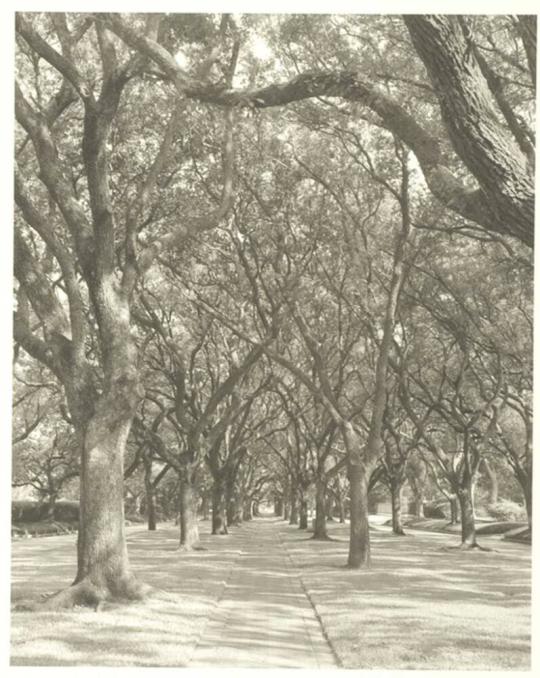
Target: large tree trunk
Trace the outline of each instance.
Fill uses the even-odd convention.
[[[450,510],[450,524],[453,525],[457,524],[459,521],[459,505],[457,496],[454,495],[449,498]]]
[[[55,510],[56,504],[58,497],[58,492],[49,492],[47,504],[46,515],[46,519],[49,520],[54,521],[55,517]]]
[[[317,479],[316,488],[315,517],[314,533],[312,538],[318,540],[325,540],[329,539],[326,526],[326,485],[321,478]]]
[[[392,530],[394,534],[401,536],[405,535],[402,522],[402,490],[403,488],[402,483],[393,480],[390,484],[392,512]]]
[[[300,498],[299,521],[299,529],[308,530],[308,505],[307,500],[302,494]]]
[[[249,521],[253,519],[253,501],[250,497],[249,499],[245,500],[243,506],[243,511],[242,516],[244,521]]]
[[[458,492],[458,497],[461,513],[461,543],[463,548],[470,548],[477,547],[474,510],[472,494],[472,488],[469,484],[467,487],[461,488]]]
[[[349,568],[364,568],[370,566],[370,540],[368,516],[368,488],[370,472],[366,468],[364,464],[357,463],[353,464],[349,463],[348,470],[350,485],[350,534],[348,564]]]
[[[289,520],[290,512],[290,506],[288,501],[285,501],[283,507],[283,520],[287,521]]]
[[[125,537],[124,513],[123,465],[126,443],[130,428],[133,408],[128,405],[133,402],[133,396],[128,393],[135,385],[127,383],[127,391],[102,396],[97,404],[95,413],[86,428],[82,456],[80,494],[80,517],[77,549],[78,555],[77,574],[73,586],[57,595],[51,604],[61,606],[77,604],[98,605],[101,600],[112,598],[140,598],[145,590],[135,579],[130,570]]]
[[[241,523],[242,519],[240,508],[240,501],[234,485],[234,480],[229,479],[227,482],[226,491],[226,514],[227,526],[233,526]]]
[[[414,498],[414,516],[417,518],[424,518],[424,505],[425,497],[424,490],[419,488],[419,490],[415,493]]]
[[[327,494],[325,502],[325,513],[327,522],[333,522],[336,509],[336,502],[335,498],[331,494]]]
[[[198,547],[200,542],[197,518],[195,496],[193,481],[193,473],[189,468],[181,473],[180,478],[179,516],[180,528],[180,549],[188,551]]]
[[[298,495],[295,490],[291,490],[291,494],[290,505],[291,506],[290,511],[289,524],[294,525],[298,524],[299,519],[298,510]]]
[[[212,492],[212,535],[218,535],[228,534],[225,511],[225,490],[222,478],[214,478],[214,482]]]
[[[200,512],[202,520],[205,521],[209,519],[210,504],[207,491],[206,490],[202,492]]]

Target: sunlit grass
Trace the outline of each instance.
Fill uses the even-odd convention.
[[[150,533],[140,527],[128,528],[130,557],[135,570],[142,580],[157,588],[157,592],[146,601],[127,605],[106,605],[98,612],[80,609],[68,612],[12,612],[12,664],[27,665],[187,666],[205,623],[211,613],[232,565],[238,556],[230,539],[213,538],[211,551],[187,553],[177,551],[178,529],[169,527]],[[49,593],[70,583],[75,571],[75,537],[53,537],[13,543],[12,596],[14,600]],[[203,540],[210,540],[209,535],[203,535]]]
[[[327,634],[344,667],[368,669],[528,669],[530,665],[530,547],[518,544],[510,544],[494,537],[481,540],[495,550],[491,552],[448,550],[456,541],[456,536],[415,532],[406,537],[396,537],[380,526],[372,532],[372,568],[363,572],[344,569],[347,557],[347,527],[330,524],[330,533],[342,542],[300,542],[298,529],[283,525],[284,539],[324,625]]]
[[[280,522],[266,523],[260,530],[275,532],[275,548],[290,554],[336,652],[345,667],[371,669],[528,669],[530,659],[530,547],[487,536],[481,542],[496,550],[490,552],[449,550],[456,543],[456,535],[413,532],[408,537],[395,537],[384,526],[373,526],[372,569],[365,571],[346,570],[347,526],[328,525],[335,542],[310,541],[310,534]],[[123,606],[107,605],[97,613],[81,609],[69,612],[12,613],[12,664],[34,665],[188,666],[227,579],[233,594],[236,579],[230,577],[242,547],[242,527],[226,537],[208,536],[208,523],[202,523],[202,541],[208,550],[186,553],[177,551],[178,529],[166,526],[151,534],[141,527],[128,528],[130,558],[137,575],[159,591],[146,602]],[[69,583],[75,571],[75,537],[65,536],[13,542],[13,600],[52,592]],[[266,617],[261,622],[263,632],[268,616],[290,617],[289,605],[295,605],[295,596],[282,589],[278,600],[275,591],[257,592],[258,612]],[[246,599],[245,624],[236,623],[236,632],[245,633],[245,655],[261,630]],[[258,587],[265,577],[276,585],[285,574],[264,559],[264,549],[253,561],[260,576],[253,585]],[[227,636],[220,633],[222,648],[227,648]],[[245,577],[239,583],[245,588],[249,582]],[[284,643],[295,640],[284,634]]]

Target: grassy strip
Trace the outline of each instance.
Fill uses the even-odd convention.
[[[319,542],[299,539],[298,530],[282,523],[283,539],[321,620],[331,644],[346,668],[371,669],[426,669],[525,670],[530,667],[530,548],[497,540],[493,552],[447,550],[456,544],[456,536],[420,532],[408,537],[397,537],[381,526],[373,534],[373,564],[371,570],[353,571],[345,569],[347,550],[347,527],[329,524],[330,535],[339,541]]]
[[[201,542],[209,550],[187,553],[178,551],[178,529],[168,526],[151,533],[140,527],[128,528],[130,558],[134,569],[142,580],[156,588],[156,594],[144,602],[121,606],[108,604],[98,613],[82,609],[66,612],[12,613],[12,665],[140,666],[187,666],[208,618],[223,590],[224,582],[239,555],[228,538],[210,537],[208,523],[201,523]],[[42,540],[26,540],[13,543],[12,600],[51,592],[68,584],[75,571],[75,539],[72,535]]]

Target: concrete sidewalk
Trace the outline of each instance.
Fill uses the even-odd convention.
[[[259,519],[251,523],[244,524],[239,532],[230,536],[241,553],[227,582],[222,596],[202,633],[200,641],[195,650],[188,667],[224,667],[228,666],[256,668],[331,668],[337,665],[314,611],[303,589],[297,572],[280,538],[280,530],[277,521],[269,519]]]

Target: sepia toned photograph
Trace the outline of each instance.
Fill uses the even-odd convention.
[[[309,669],[531,671],[531,596],[533,497],[533,318],[537,16],[502,7],[498,14],[335,13],[329,2],[322,13],[204,12],[179,4],[174,12],[126,5],[124,12],[57,11],[44,5],[43,11],[11,11],[15,74],[13,159],[12,327],[5,351],[11,366],[11,503],[9,663],[12,667],[53,667]]]

